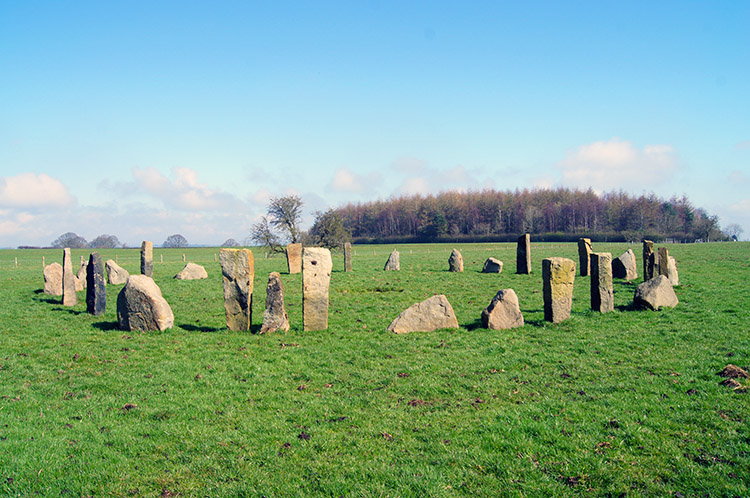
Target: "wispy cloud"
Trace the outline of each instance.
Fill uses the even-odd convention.
[[[240,208],[241,202],[236,197],[219,189],[210,188],[205,182],[200,181],[197,172],[189,168],[173,168],[172,173],[173,180],[167,177],[153,167],[143,169],[133,168],[133,175],[137,188],[149,194],[169,208],[187,211],[215,211]]]
[[[354,194],[373,193],[382,181],[382,175],[376,172],[365,174],[359,174],[355,173],[348,168],[343,167],[336,170],[331,181],[327,186],[327,190],[338,193]]]

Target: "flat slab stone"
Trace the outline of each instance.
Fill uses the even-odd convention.
[[[518,298],[513,289],[502,289],[495,295],[490,304],[481,314],[481,319],[483,328],[495,330],[501,330],[514,328],[524,326],[524,321],[523,316],[520,310]]]
[[[485,261],[482,269],[482,273],[501,273],[503,269],[503,262],[495,258],[491,257]]]
[[[252,303],[254,279],[254,258],[252,252],[248,249],[221,249],[219,256],[222,272],[225,311],[227,328],[234,331],[249,331],[252,319]]]
[[[449,265],[449,271],[454,272],[464,272],[464,265],[463,258],[461,254],[457,249],[453,249],[450,256],[448,261]]]
[[[44,293],[49,295],[58,296],[62,296],[62,289],[63,267],[58,263],[54,262],[44,267],[43,273],[44,281]]]
[[[63,252],[63,271],[62,294],[62,304],[65,306],[75,306],[78,302],[76,291],[76,277],[73,271],[71,253],[70,248],[65,248]]]
[[[143,275],[132,275],[118,295],[117,304],[118,323],[121,330],[142,331],[165,330],[172,327],[174,323],[174,316],[168,303],[163,297],[160,289],[151,277]]]
[[[637,307],[658,310],[665,307],[676,307],[679,301],[669,280],[669,278],[663,275],[658,275],[647,281],[642,283],[636,288],[634,296],[634,305]]]
[[[394,249],[390,254],[388,259],[384,267],[384,271],[400,271],[400,256],[398,251]]]
[[[307,331],[328,330],[329,287],[332,268],[332,258],[329,250],[325,248],[313,247],[303,249],[302,265],[303,281],[303,330]]]
[[[302,253],[303,247],[301,243],[295,243],[286,245],[286,253],[287,257],[288,269],[289,274],[296,274],[302,272]]]
[[[193,263],[187,263],[185,267],[179,273],[174,276],[174,279],[184,280],[188,280],[203,279],[208,278],[208,274],[203,266]]]
[[[591,309],[603,313],[614,311],[613,281],[612,270],[612,258],[611,253],[591,253],[590,258],[590,264],[591,278],[590,283]]]
[[[121,284],[126,283],[130,275],[128,271],[119,266],[114,260],[110,259],[105,262],[105,268],[108,280],[110,284],[117,285]]]
[[[553,257],[542,260],[542,270],[544,310],[545,320],[555,323],[559,323],[569,318],[571,312],[573,288],[574,284],[576,266],[575,262],[567,258]]]
[[[399,334],[421,331],[427,332],[440,329],[453,328],[458,328],[458,323],[453,309],[445,295],[435,295],[419,303],[413,305],[397,316],[386,330]]]
[[[632,249],[628,249],[627,251],[618,257],[613,259],[612,264],[612,274],[613,278],[618,278],[625,279],[629,281],[637,278],[637,272],[636,257]]]
[[[271,272],[269,276],[267,287],[266,307],[263,316],[263,323],[259,333],[264,334],[279,331],[288,331],[290,327],[288,316],[285,310],[284,295],[284,287],[279,272]]]
[[[96,252],[90,254],[89,261],[85,267],[87,284],[86,289],[86,293],[87,313],[94,315],[100,315],[105,313],[106,307],[106,283],[104,265],[100,253]]]

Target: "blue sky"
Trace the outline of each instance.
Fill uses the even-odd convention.
[[[242,241],[272,195],[301,194],[309,224],[314,210],[403,194],[461,190],[570,187],[689,196],[694,204],[720,216],[722,226],[737,222],[750,233],[750,2],[248,2],[42,2],[0,2],[0,247],[48,243],[70,230],[90,239],[106,232],[133,246],[145,238],[159,244],[170,234],[181,233],[193,244],[219,244],[229,237]]]

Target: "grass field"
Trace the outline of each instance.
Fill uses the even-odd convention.
[[[466,272],[448,273],[447,260],[453,245],[401,245],[401,272],[381,271],[391,247],[355,246],[354,273],[343,273],[343,255],[334,254],[329,331],[302,332],[301,275],[287,275],[285,259],[257,256],[252,330],[260,329],[268,272],[281,271],[292,331],[270,335],[230,332],[225,328],[220,265],[213,260],[218,249],[155,250],[154,278],[175,313],[175,328],[162,332],[124,332],[117,329],[115,299],[122,286],[107,286],[107,314],[97,317],[85,313],[85,291],[74,308],[62,307],[60,298],[44,295],[41,260],[62,262],[60,250],[0,250],[0,496],[267,496],[415,496],[750,496],[750,396],[719,385],[718,371],[729,363],[750,366],[750,243],[668,245],[680,271],[679,307],[659,312],[630,310],[636,282],[615,281],[615,312],[603,315],[589,310],[589,277],[576,277],[572,319],[554,326],[543,321],[541,259],[552,255],[577,259],[576,244],[532,244],[533,274],[515,275],[515,244],[462,244]],[[436,293],[446,294],[456,312],[461,329],[398,336],[384,330],[404,308]],[[507,332],[480,329],[480,313],[500,288],[516,290],[527,325]],[[183,267],[182,254],[207,268],[208,280],[178,281],[171,278]],[[139,272],[138,249],[101,251],[132,273]],[[502,275],[478,273],[489,255],[506,262]],[[627,244],[594,244],[594,250],[622,254]],[[75,262],[88,251],[72,250]]]

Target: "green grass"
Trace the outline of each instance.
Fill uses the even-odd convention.
[[[85,313],[85,292],[73,308],[62,307],[60,299],[42,294],[41,258],[61,262],[61,251],[0,251],[0,496],[359,496],[704,496],[750,496],[750,396],[719,385],[716,373],[728,363],[750,366],[750,243],[669,245],[680,271],[679,307],[655,313],[629,309],[637,282],[615,281],[615,312],[602,315],[589,310],[589,277],[576,277],[572,318],[556,326],[543,321],[541,258],[556,255],[577,260],[575,244],[532,244],[533,274],[515,275],[515,244],[460,244],[467,270],[459,275],[446,271],[450,245],[401,245],[401,272],[381,271],[391,247],[355,246],[354,273],[343,273],[343,255],[334,254],[329,331],[302,332],[301,275],[288,275],[284,258],[265,259],[257,250],[253,330],[260,329],[268,272],[282,272],[292,331],[264,336],[225,329],[220,268],[213,258],[218,249],[155,250],[155,279],[175,313],[175,327],[165,332],[125,332],[117,329],[115,302],[121,286],[107,286],[107,314],[95,318]],[[455,309],[461,329],[399,335],[384,330],[401,310],[436,293],[445,293]],[[481,329],[479,316],[498,289],[510,287],[517,292],[527,325],[506,332]],[[178,281],[171,278],[183,267],[182,255],[208,269],[208,280]],[[102,251],[132,273],[139,270],[138,249]],[[483,261],[491,255],[505,262],[503,274],[479,274]],[[594,244],[594,250],[622,254],[626,244]],[[73,250],[74,261],[88,252]]]

